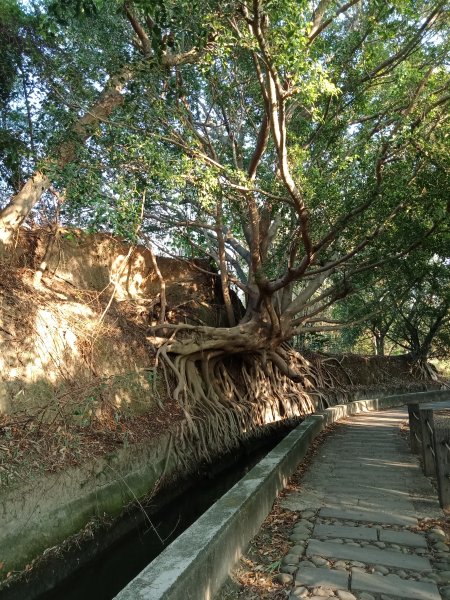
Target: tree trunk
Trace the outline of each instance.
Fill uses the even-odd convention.
[[[222,214],[222,208],[221,199],[218,199],[216,206],[216,224],[217,226],[216,231],[218,243],[218,250],[220,274],[221,286],[227,316],[228,326],[233,328],[236,324],[230,293],[228,275],[228,270],[226,260],[225,245],[223,233]]]
[[[385,356],[385,335],[378,333],[379,334],[374,334],[376,353],[377,356]]]
[[[0,213],[0,244],[9,244],[13,235],[24,221],[32,209],[39,200],[44,192],[50,187],[51,183],[50,179],[42,171],[36,171],[25,184],[18,194],[13,197],[11,201]]]

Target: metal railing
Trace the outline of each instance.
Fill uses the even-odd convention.
[[[422,455],[423,470],[426,476],[436,475],[440,506],[445,509],[450,509],[450,401],[422,404],[412,402],[408,404],[411,451]]]

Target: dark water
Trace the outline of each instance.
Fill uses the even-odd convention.
[[[0,600],[110,600],[150,562],[239,480],[281,440],[286,431],[268,439],[255,451],[234,457],[236,461],[215,475],[206,473],[180,495],[166,504],[157,513],[151,514],[155,507],[147,507],[153,527],[149,523],[142,510],[137,510],[115,525],[126,532],[112,543],[105,542],[101,535],[96,537],[88,543],[84,542],[80,549],[58,561],[54,561],[27,583],[22,583],[8,591],[0,592]],[[72,572],[61,581],[61,571]],[[52,582],[60,581],[56,585]]]

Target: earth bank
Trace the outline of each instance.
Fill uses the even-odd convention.
[[[225,309],[215,273],[204,261],[187,262],[181,259],[155,258],[143,247],[135,247],[104,234],[88,235],[78,231],[62,231],[54,238],[52,232],[21,232],[14,255],[2,260],[0,284],[0,533],[0,579],[8,579],[41,553],[79,531],[92,519],[114,518],[130,503],[171,483],[243,442],[265,434],[282,423],[293,425],[315,409],[358,397],[409,390],[418,391],[430,385],[405,357],[382,358],[349,356],[337,357],[309,354],[302,357],[313,375],[300,384],[288,384],[281,376],[261,381],[258,394],[247,393],[241,416],[228,411],[227,419],[233,419],[233,434],[224,440],[217,436],[217,414],[187,414],[186,408],[172,398],[175,382],[158,366],[158,356],[148,334],[150,326],[158,321],[164,294],[168,322],[204,323],[216,326],[223,324]],[[237,357],[226,366],[231,373],[236,368]],[[240,312],[239,301],[235,299],[235,312]]]

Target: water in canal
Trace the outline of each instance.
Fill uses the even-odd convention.
[[[14,589],[0,592],[1,599],[9,600],[110,600],[150,562],[217,500],[237,482],[283,438],[287,430],[268,439],[257,450],[236,456],[237,462],[231,464],[212,477],[209,473],[198,479],[179,496],[172,500],[156,513],[152,507],[148,507],[148,512],[153,512],[150,517],[154,530],[141,510],[134,512],[116,525],[126,531],[116,541],[105,545],[105,540],[95,538],[88,543],[84,543],[81,549],[72,556],[67,556],[61,560],[70,562],[71,574],[55,584],[62,577],[58,572],[61,567],[57,561],[26,584],[20,584]],[[94,554],[89,561],[80,559],[87,554]]]

